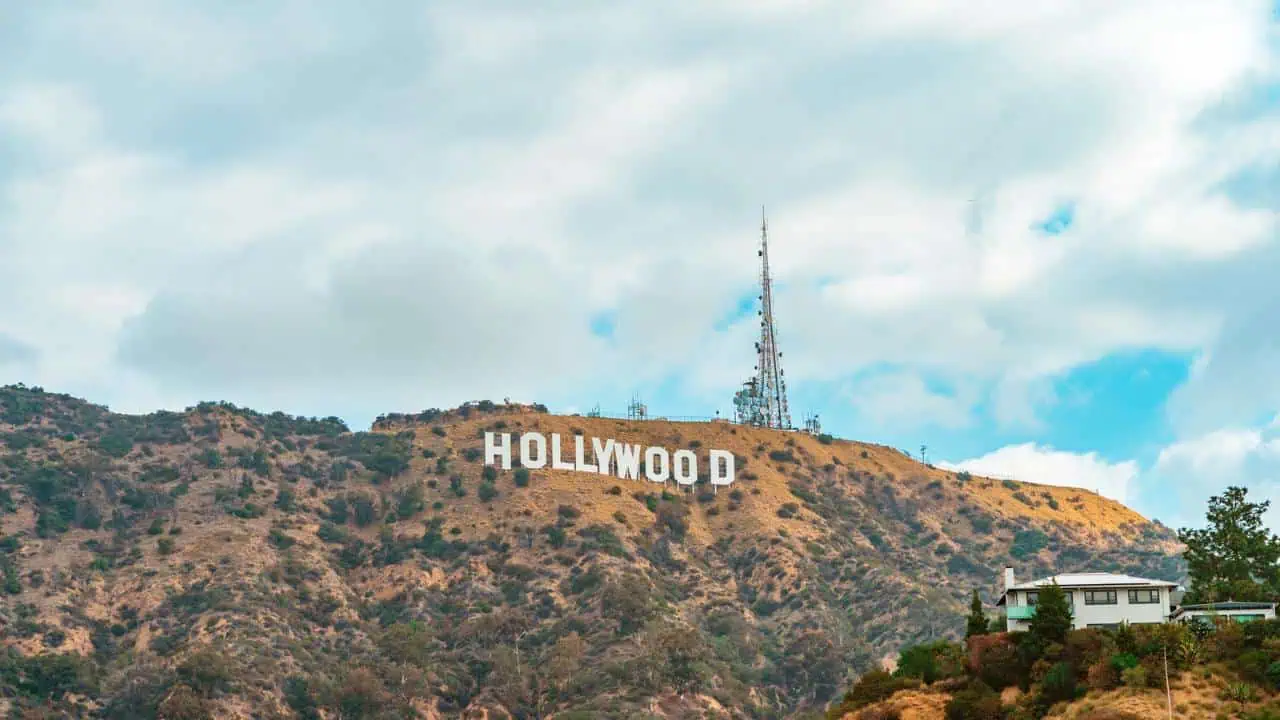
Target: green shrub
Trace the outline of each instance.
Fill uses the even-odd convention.
[[[521,467],[515,470],[513,475],[514,482],[517,487],[526,487],[529,485],[530,477],[530,472],[527,468]]]
[[[1124,671],[1138,666],[1139,662],[1137,657],[1130,653],[1121,653],[1111,656],[1109,661],[1112,668],[1119,672],[1123,673]]]
[[[282,550],[287,549],[295,544],[295,540],[278,528],[272,528],[269,533],[268,538],[269,543],[275,547]]]
[[[993,689],[980,681],[974,681],[966,688],[954,694],[945,707],[946,720],[1001,720],[1006,716],[1000,697]]]
[[[1037,553],[1048,546],[1048,536],[1042,532],[1033,529],[1031,530],[1019,531],[1015,533],[1013,544],[1009,554],[1016,559],[1022,559]]]
[[[1269,679],[1267,675],[1269,668],[1272,663],[1270,654],[1260,650],[1251,650],[1240,655],[1236,662],[1237,667],[1244,678],[1249,681],[1261,684],[1269,683]]]
[[[327,499],[326,504],[329,510],[328,519],[332,522],[341,525],[346,523],[348,519],[349,513],[347,500],[342,496]]]
[[[275,504],[276,508],[284,512],[293,512],[296,508],[296,496],[294,492],[288,488],[283,487],[278,490]]]
[[[1052,666],[1041,681],[1039,699],[1041,706],[1047,708],[1058,702],[1065,702],[1074,699],[1076,695],[1076,679],[1074,670],[1070,664],[1060,661]]]
[[[1280,689],[1280,661],[1277,661],[1270,664],[1267,668],[1265,673],[1267,680],[1273,688]]]
[[[918,687],[919,682],[913,678],[895,677],[882,670],[875,670],[862,675],[846,693],[840,702],[828,712],[828,717],[840,718],[849,713],[889,698],[898,691]]]
[[[1127,687],[1134,688],[1145,688],[1147,685],[1147,674],[1145,668],[1137,665],[1136,667],[1128,668],[1122,671],[1121,676],[1122,683]]]
[[[895,676],[921,679],[924,683],[929,684],[941,679],[961,676],[964,670],[964,653],[961,646],[943,640],[932,643],[910,646],[903,649],[899,656]]]

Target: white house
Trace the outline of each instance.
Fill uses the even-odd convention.
[[[1040,589],[1055,582],[1065,591],[1073,616],[1073,628],[1114,628],[1122,624],[1158,624],[1167,622],[1171,612],[1170,592],[1177,588],[1176,583],[1107,573],[1066,573],[1021,584],[1016,583],[1012,566],[1004,569],[1004,591],[995,605],[1005,607],[1007,631],[1024,631],[1029,629]]]
[[[1229,618],[1239,622],[1248,622],[1258,620],[1274,619],[1276,604],[1264,602],[1230,602],[1178,606],[1171,615],[1170,621],[1187,623],[1192,621],[1211,622],[1216,617]]]

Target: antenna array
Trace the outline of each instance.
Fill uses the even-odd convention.
[[[761,293],[758,297],[761,303],[759,311],[761,334],[756,344],[757,360],[754,376],[746,382],[734,398],[735,418],[738,422],[776,429],[792,429],[787,399],[784,374],[781,364],[782,353],[778,348],[776,327],[773,315],[772,281],[769,268],[767,222],[762,210],[761,243],[758,253],[761,261]]]

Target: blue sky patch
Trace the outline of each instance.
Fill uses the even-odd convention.
[[[1128,353],[1114,354],[1093,363],[1077,367],[1058,380],[1055,389],[1059,402],[1042,414],[1050,431],[1041,438],[1058,449],[1076,452],[1097,451],[1100,456],[1112,460],[1133,458],[1145,461],[1173,438],[1164,413],[1166,401],[1172,391],[1187,379],[1193,359],[1192,355],[1146,350]]]
[[[616,325],[616,312],[611,311],[607,311],[598,314],[593,317],[590,322],[590,328],[593,335],[606,339],[612,339],[613,337]]]
[[[1066,232],[1073,224],[1076,210],[1074,202],[1068,202],[1058,207],[1045,219],[1033,227],[1040,232],[1049,235],[1057,235]]]
[[[758,292],[753,290],[748,293],[738,297],[733,307],[718,319],[714,326],[715,332],[724,332],[744,319],[754,316],[759,308]]]
[[[1223,192],[1238,206],[1251,209],[1270,209],[1280,211],[1280,167],[1265,165],[1260,163],[1252,166],[1236,174],[1222,183],[1218,189]],[[1280,103],[1280,91],[1277,96]]]

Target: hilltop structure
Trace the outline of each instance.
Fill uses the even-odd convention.
[[[761,243],[758,255],[761,260],[761,293],[758,297],[761,303],[759,311],[761,335],[756,344],[757,357],[756,374],[743,384],[743,389],[736,393],[734,399],[736,422],[774,429],[792,429],[783,370],[781,364],[782,353],[778,348],[775,322],[773,317],[772,284],[769,267],[768,252],[767,220],[762,208]]]

